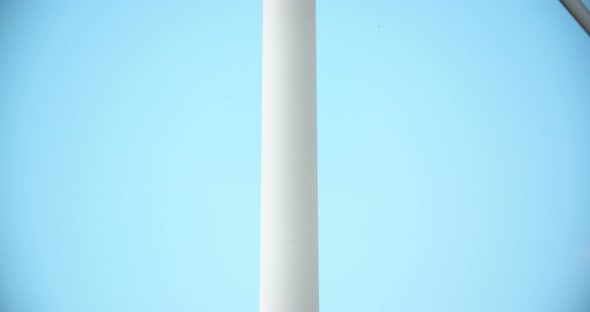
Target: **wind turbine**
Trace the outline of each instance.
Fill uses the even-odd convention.
[[[560,1],[570,13],[577,21],[590,36],[590,12],[581,0],[560,0]]]
[[[316,23],[315,0],[263,0],[263,58],[262,113],[260,268],[260,312],[319,312],[318,232],[317,149],[316,79]],[[590,35],[590,13],[580,0],[560,0],[582,27]]]
[[[261,195],[260,282],[260,312],[319,312],[317,175],[316,58],[316,25],[315,0],[263,0],[263,49]]]

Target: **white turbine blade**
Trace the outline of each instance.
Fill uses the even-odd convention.
[[[560,0],[560,1],[570,13],[577,21],[590,36],[590,12],[581,0]]]

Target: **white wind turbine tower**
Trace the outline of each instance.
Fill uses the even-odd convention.
[[[260,312],[319,312],[317,180],[316,71],[316,37],[315,0],[263,0],[263,69],[261,191]],[[580,0],[560,0],[586,31],[590,34],[590,13]]]
[[[260,312],[319,312],[317,174],[316,74],[316,39],[315,0],[263,0],[263,82],[262,107],[261,201]]]

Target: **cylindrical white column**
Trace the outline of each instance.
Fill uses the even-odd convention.
[[[260,312],[319,312],[318,245],[317,176],[316,75],[316,43],[315,0],[263,0],[263,81],[262,114],[261,213],[260,308]]]

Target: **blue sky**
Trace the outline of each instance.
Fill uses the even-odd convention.
[[[557,1],[322,1],[317,4],[320,254],[321,311],[519,311],[587,311],[590,282],[590,143],[590,39]],[[261,1],[35,1],[3,3],[0,21],[0,301],[7,311],[257,311],[258,300],[261,61]]]

